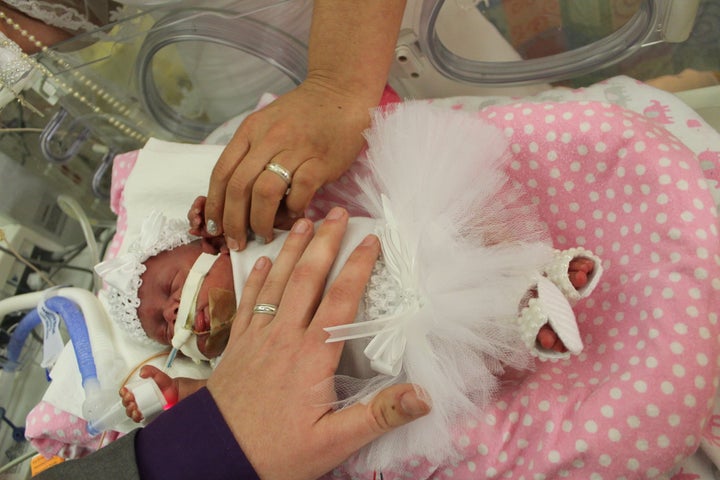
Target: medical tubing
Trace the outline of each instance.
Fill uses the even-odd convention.
[[[36,309],[27,313],[21,320],[15,328],[8,343],[7,352],[8,359],[3,368],[6,371],[11,373],[16,371],[20,365],[20,356],[24,345],[30,332],[41,323],[41,319]]]
[[[56,296],[46,300],[46,306],[57,313],[63,318],[72,342],[82,379],[83,389],[89,380],[97,379],[97,371],[94,360],[89,336],[83,313],[78,305],[67,298],[60,296]]]
[[[62,194],[57,197],[58,206],[66,213],[73,218],[80,224],[91,258],[92,264],[97,265],[100,261],[99,250],[91,224],[90,220],[84,210],[80,205],[78,201],[67,195]],[[97,292],[102,283],[98,274],[93,271],[93,291]]]
[[[107,315],[100,302],[91,291],[73,287],[54,289],[54,296],[46,301],[46,305],[54,310],[54,302],[63,302],[54,299],[58,297],[70,300],[76,304],[76,309],[81,310],[85,318],[94,318],[103,317]],[[38,291],[7,298],[0,302],[0,317],[13,312],[35,308],[43,299],[47,295],[47,291]],[[80,338],[77,342],[73,335],[83,335],[87,337],[87,328],[83,321],[82,328],[71,328],[68,324],[68,331],[73,342],[76,354],[78,354],[78,348],[84,348],[88,351],[81,353],[85,363],[93,358],[89,340],[84,347],[78,347],[81,343]],[[109,331],[98,328],[93,333],[93,344],[95,349],[112,351],[113,340]],[[68,317],[63,317],[67,325]],[[78,358],[78,364],[82,363]],[[88,370],[93,371],[94,367]]]

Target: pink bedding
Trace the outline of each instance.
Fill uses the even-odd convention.
[[[683,460],[697,449],[708,421],[718,385],[719,351],[718,305],[720,244],[718,238],[716,209],[697,155],[664,128],[665,117],[634,112],[614,104],[570,99],[562,101],[522,102],[478,108],[478,115],[499,127],[508,137],[513,155],[507,171],[533,195],[559,249],[577,245],[591,249],[602,258],[605,271],[598,289],[575,308],[585,347],[583,354],[562,362],[539,362],[535,371],[520,380],[509,381],[492,408],[480,413],[456,439],[463,452],[463,461],[444,465],[428,465],[420,460],[409,460],[403,471],[383,472],[383,478],[502,478],[525,479],[657,478],[676,471]],[[321,216],[334,200],[321,193],[309,214]],[[718,172],[720,150],[708,149],[704,169]],[[121,162],[116,161],[114,208],[121,207]],[[350,478],[343,466],[327,478]],[[459,102],[449,108],[468,109],[467,104]],[[130,166],[133,160],[130,154],[121,158]],[[647,103],[648,108],[662,108],[662,104]],[[66,421],[58,415],[59,427]]]

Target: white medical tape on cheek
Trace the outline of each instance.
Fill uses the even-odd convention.
[[[188,326],[188,320],[190,320],[190,314],[194,313],[197,297],[203,280],[219,256],[206,253],[201,253],[191,268],[188,274],[182,289],[180,303],[176,319],[172,345],[174,349],[180,349],[188,340],[192,334],[192,323]]]

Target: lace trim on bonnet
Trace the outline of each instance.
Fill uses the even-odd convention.
[[[150,339],[143,329],[137,314],[137,309],[140,304],[138,296],[138,290],[142,282],[141,276],[146,270],[144,263],[147,259],[163,251],[171,250],[179,246],[187,244],[198,238],[189,234],[187,222],[179,219],[168,219],[162,213],[154,211],[144,220],[138,237],[129,247],[126,253],[96,265],[95,270],[107,285],[107,299],[110,318],[134,339],[146,344],[158,344],[154,340]]]

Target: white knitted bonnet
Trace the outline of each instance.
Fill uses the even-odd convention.
[[[189,226],[186,221],[178,219],[168,219],[158,211],[153,211],[142,223],[139,236],[128,248],[127,252],[114,258],[102,262],[95,266],[95,270],[108,286],[107,295],[110,317],[114,321],[133,338],[145,344],[155,344],[154,340],[150,339],[143,329],[137,314],[137,309],[140,304],[138,296],[138,290],[142,282],[141,276],[146,270],[144,263],[147,259],[163,251],[170,250],[189,243],[197,238],[188,233]]]

